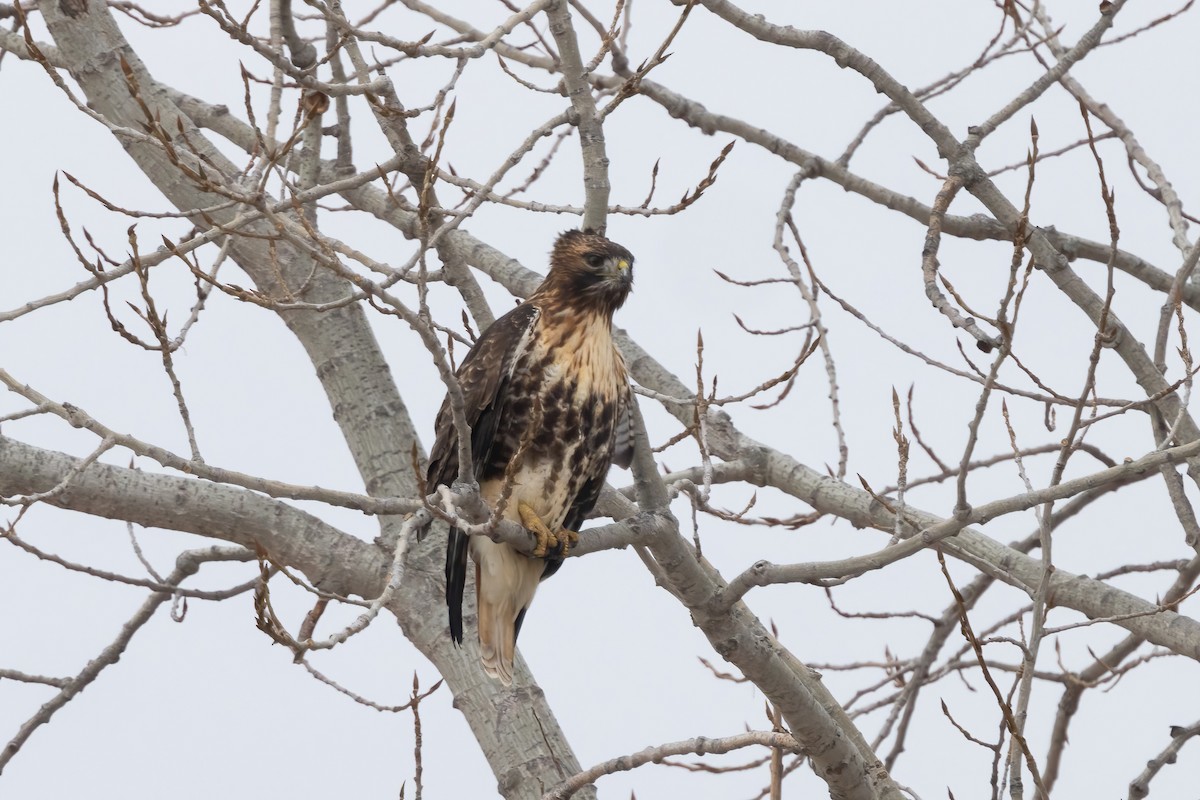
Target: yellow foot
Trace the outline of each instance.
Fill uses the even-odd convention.
[[[524,527],[536,536],[538,543],[531,555],[536,558],[545,558],[548,554],[557,557],[566,557],[571,547],[579,541],[579,533],[561,528],[557,533],[551,531],[533,508],[524,502],[519,502],[518,509]]]
[[[563,558],[567,556],[571,548],[578,543],[580,536],[577,532],[565,529],[560,529],[557,534],[558,543],[560,549],[556,555]]]

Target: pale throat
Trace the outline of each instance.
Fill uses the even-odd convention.
[[[582,315],[562,338],[554,340],[555,350],[552,363],[547,372],[545,386],[553,385],[568,376],[574,380],[576,399],[597,392],[612,396],[625,380],[625,365],[612,339],[610,318],[603,313],[589,312]]]

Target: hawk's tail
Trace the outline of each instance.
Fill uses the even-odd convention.
[[[479,618],[480,658],[484,672],[493,678],[498,679],[506,686],[512,685],[513,662],[515,650],[515,630],[513,624],[507,618],[511,616],[505,605],[495,606],[487,602],[479,602]]]
[[[461,644],[463,640],[462,606],[467,572],[467,557],[469,537],[456,528],[450,528],[447,547],[445,572],[446,576],[446,599],[449,615],[449,625],[452,638],[455,643]]]
[[[481,660],[485,673],[507,685],[512,683],[516,636],[525,613],[532,600],[544,567],[542,560],[528,558],[502,543],[495,543],[483,537],[474,537],[471,550],[477,566],[478,623]]]

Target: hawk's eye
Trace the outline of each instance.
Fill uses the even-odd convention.
[[[601,268],[604,264],[605,260],[603,256],[596,254],[590,254],[585,256],[585,260],[589,266],[595,269]]]

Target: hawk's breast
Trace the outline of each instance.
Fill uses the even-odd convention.
[[[587,482],[603,479],[613,459],[618,416],[628,401],[628,380],[623,361],[614,346],[608,321],[596,314],[574,315],[569,318],[551,313],[539,318],[529,346],[514,365],[503,419],[506,423],[498,432],[480,484],[485,497],[492,505],[501,494],[510,462],[511,495],[504,516],[516,521],[519,501],[529,504],[552,530],[559,528]]]

